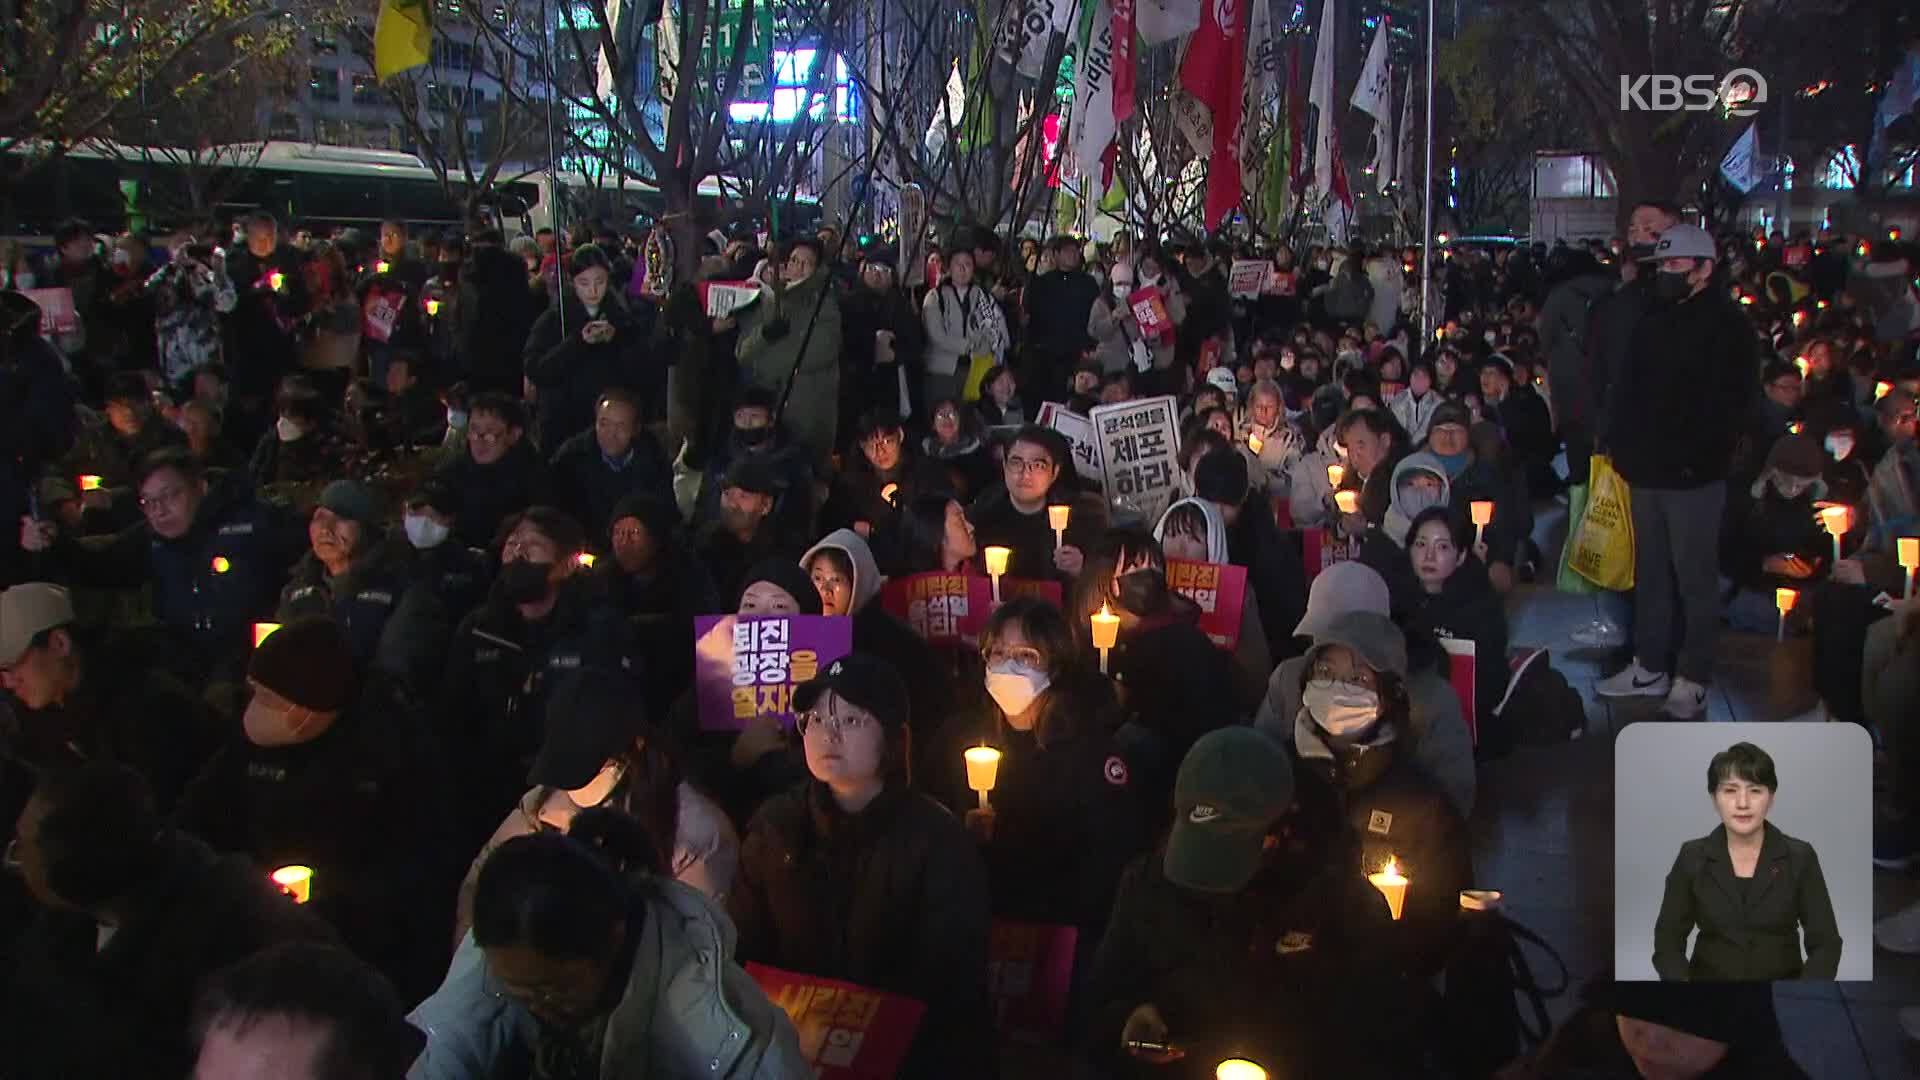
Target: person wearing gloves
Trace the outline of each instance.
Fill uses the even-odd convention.
[[[647,1075],[720,1077],[729,1080],[787,1080],[810,1072],[791,1022],[735,961],[735,934],[720,906],[693,888],[661,875],[642,830],[613,810],[593,809],[577,816],[568,834],[546,831],[507,840],[489,857],[475,885],[474,929],[462,942],[441,986],[407,1017],[428,1036],[426,1049],[407,1073],[409,1080],[455,1080],[519,1074],[607,1079]]]
[[[947,254],[945,279],[928,291],[922,305],[922,318],[927,338],[925,399],[933,409],[942,400],[960,401],[975,354],[990,353],[995,364],[1006,360],[1011,341],[1002,309],[990,293],[975,282],[975,255],[970,247],[957,246]]]
[[[1381,575],[1388,583],[1395,616],[1402,620],[1417,604],[1423,592],[1407,557],[1406,547],[1413,518],[1431,507],[1449,506],[1449,484],[1444,465],[1433,454],[1423,451],[1403,458],[1394,468],[1391,481],[1391,499],[1381,524],[1368,527],[1361,540],[1358,559]]]
[[[455,835],[439,765],[417,714],[405,709],[379,678],[363,679],[343,630],[326,618],[307,618],[284,625],[254,648],[246,673],[250,694],[237,737],[215,754],[182,796],[173,820],[215,848],[249,856],[264,874],[292,865],[311,868],[311,903],[351,947],[411,995],[425,993],[445,967],[444,906],[453,897],[462,847]]]
[[[1354,611],[1335,616],[1318,634],[1303,666],[1300,701],[1287,745],[1296,767],[1315,771],[1338,791],[1347,821],[1361,840],[1363,873],[1373,873],[1393,858],[1406,876],[1420,885],[1408,891],[1403,919],[1395,923],[1394,950],[1404,972],[1421,979],[1441,970],[1451,946],[1460,890],[1473,887],[1470,840],[1464,819],[1444,792],[1400,745],[1413,737],[1406,640],[1390,619],[1372,612]]]
[[[1154,535],[1168,559],[1225,565],[1232,562],[1226,528],[1220,506],[1204,498],[1186,498],[1172,504],[1156,525]],[[1264,694],[1265,681],[1273,666],[1257,594],[1250,580],[1243,589],[1241,625],[1234,655],[1236,684],[1243,713],[1251,710]]]
[[[1278,385],[1269,379],[1256,382],[1248,394],[1243,418],[1235,433],[1235,441],[1256,467],[1253,471],[1253,488],[1261,494],[1284,497],[1290,494],[1286,487],[1293,463],[1302,453],[1305,441],[1288,421],[1283,397]]]
[[[838,422],[840,361],[842,353],[841,313],[828,272],[823,266],[825,254],[817,238],[802,236],[789,241],[776,282],[766,290],[768,294],[739,315],[737,357],[750,384],[785,400],[786,410],[779,419],[807,450],[817,472],[824,474],[834,448]],[[731,316],[717,322],[731,323]]]
[[[1507,662],[1508,626],[1504,608],[1488,577],[1483,563],[1470,552],[1471,527],[1464,518],[1436,505],[1416,515],[1409,531],[1407,554],[1422,591],[1403,624],[1410,636],[1431,640],[1462,639],[1475,645],[1475,728],[1478,754],[1484,759],[1499,756],[1512,746],[1512,720],[1498,714],[1508,687],[1509,669]]]
[[[914,766],[928,765],[927,755],[939,740],[938,726],[951,700],[952,688],[932,647],[878,602],[884,581],[869,543],[852,529],[837,529],[808,550],[799,561],[820,596],[824,615],[850,617],[853,625],[852,649],[887,661],[907,682],[913,718]]]
[[[715,903],[724,903],[738,860],[738,834],[720,806],[687,782],[665,734],[632,704],[641,696],[641,687],[627,674],[584,668],[566,675],[547,702],[546,735],[527,778],[532,786],[475,857],[460,888],[454,935],[456,944],[471,926],[474,889],[487,859],[500,845],[515,837],[537,832],[565,832],[580,812],[599,806],[615,810],[634,820],[653,848],[653,863],[666,875],[695,889]]]
[[[1398,734],[1399,750],[1446,795],[1448,801],[1463,819],[1471,813],[1477,791],[1473,742],[1447,674],[1445,656],[1417,639],[1404,684],[1408,704],[1406,719]],[[1339,562],[1315,578],[1307,613],[1294,632],[1317,643],[1335,619],[1351,612],[1365,612],[1388,617],[1389,599],[1386,583],[1376,572],[1357,562]],[[1302,703],[1300,690],[1309,672],[1305,655],[1282,660],[1268,680],[1267,694],[1255,716],[1254,725],[1278,737],[1291,738]]]
[[[1197,742],[1180,766],[1174,794],[1174,823],[1164,846],[1133,861],[1121,879],[1111,919],[1085,978],[1080,1046],[1098,1075],[1212,1078],[1221,1059],[1242,1058],[1291,1076],[1405,1077],[1420,1051],[1418,1039],[1379,1038],[1378,1018],[1407,1015],[1409,986],[1393,969],[1392,924],[1385,900],[1364,878],[1355,838],[1342,819],[1332,791],[1316,777],[1294,767],[1278,739],[1239,725],[1211,733]]]
[[[919,1000],[927,1007],[901,1075],[935,1079],[992,1076],[994,1044],[987,991],[987,952],[990,906],[986,870],[958,819],[909,783],[910,700],[901,676],[883,661],[855,652],[825,666],[818,677],[796,688],[797,729],[810,775],[806,782],[768,800],[752,818],[744,837],[738,874],[727,907],[739,934],[739,959],[854,983]]]

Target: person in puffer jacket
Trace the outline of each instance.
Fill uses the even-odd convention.
[[[429,1036],[426,1049],[408,1072],[409,1080],[458,1080],[515,1074],[610,1079],[638,1076],[708,1076],[742,1080],[791,1080],[812,1075],[791,1022],[734,960],[735,932],[722,911],[696,890],[644,870],[646,844],[637,827],[614,811],[592,810],[577,816],[568,835],[545,833],[514,838],[499,846],[481,872],[475,899],[475,929],[462,941],[443,984],[407,1018]]]

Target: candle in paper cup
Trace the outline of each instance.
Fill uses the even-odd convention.
[[[1390,857],[1384,867],[1376,873],[1368,875],[1368,880],[1387,900],[1392,918],[1396,921],[1402,919],[1405,895],[1410,882],[1408,878],[1401,873],[1394,858]]]
[[[1329,463],[1326,468],[1330,488],[1338,488],[1345,478],[1345,467],[1338,463]]]
[[[1484,500],[1475,500],[1470,503],[1470,514],[1472,523],[1478,527],[1483,527],[1491,523],[1494,515],[1495,502]]]
[[[274,622],[258,622],[253,624],[253,644],[256,649],[269,637],[280,629],[282,624]]]
[[[1249,1060],[1238,1058],[1223,1060],[1216,1068],[1216,1080],[1267,1080],[1268,1074],[1264,1068]]]
[[[1835,505],[1822,508],[1820,514],[1822,523],[1833,539],[1834,559],[1837,563],[1842,557],[1842,539],[1849,529],[1851,516],[1850,509],[1843,505]]]
[[[425,302],[425,307],[427,314],[431,317],[436,317],[442,303],[436,298],[428,298]]]
[[[1050,527],[1057,532],[1062,532],[1068,527],[1071,513],[1071,506],[1063,504],[1048,506],[1048,518]]]
[[[896,483],[888,483],[882,489],[880,494],[883,500],[890,505],[897,505],[897,498],[900,486]]]
[[[1890,382],[1884,381],[1880,381],[1875,384],[1874,393],[1874,400],[1877,402],[1891,393],[1894,387]]]
[[[1905,583],[1902,598],[1910,600],[1913,596],[1916,573],[1920,568],[1920,537],[1902,537],[1897,539],[1897,547],[1898,561],[1905,571]]]
[[[994,788],[997,777],[997,770],[1002,754],[998,749],[982,745],[969,748],[964,752],[968,787],[984,796]]]
[[[103,479],[100,475],[87,474],[79,476],[79,486],[83,492],[100,490],[103,486]]]
[[[1247,443],[1250,450],[1256,455],[1262,453],[1264,446],[1264,442],[1258,434],[1250,431],[1247,437]]]
[[[274,870],[270,876],[272,881],[298,904],[309,903],[313,873],[310,867],[299,865],[289,865]]]
[[[596,561],[596,556],[587,552],[581,552],[575,556],[576,563],[583,568],[592,568]]]
[[[986,569],[989,575],[996,578],[1005,574],[1011,553],[1010,547],[994,545],[985,547],[982,551]]]
[[[1783,614],[1790,611],[1795,607],[1797,600],[1797,590],[1790,588],[1781,587],[1776,589],[1776,607]]]
[[[1340,512],[1344,514],[1357,513],[1359,506],[1359,493],[1349,490],[1342,490],[1335,493],[1334,498],[1335,503]]]

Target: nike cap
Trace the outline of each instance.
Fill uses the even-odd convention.
[[[1215,730],[1197,740],[1181,764],[1176,781],[1174,823],[1165,851],[1163,867],[1168,880],[1179,886],[1204,892],[1229,893],[1243,889],[1259,869],[1269,828],[1293,805],[1294,783],[1291,764],[1280,741],[1250,726],[1234,726]]]

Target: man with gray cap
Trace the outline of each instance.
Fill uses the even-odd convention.
[[[1134,861],[1121,880],[1111,921],[1091,964],[1082,992],[1087,1012],[1082,1046],[1104,1075],[1144,1075],[1139,1065],[1166,1066],[1187,1058],[1187,1068],[1167,1075],[1212,1076],[1215,1061],[1240,1057],[1296,1076],[1398,1076],[1419,1053],[1418,1039],[1377,1039],[1378,1018],[1404,1015],[1407,985],[1392,967],[1392,924],[1383,896],[1366,882],[1353,832],[1342,820],[1334,792],[1318,778],[1295,770],[1281,742],[1251,728],[1230,726],[1198,739],[1180,766],[1174,794],[1174,825],[1165,846]]]
[[[1684,223],[1664,230],[1648,260],[1654,267],[1652,307],[1634,328],[1624,365],[1616,374],[1601,445],[1632,490],[1636,598],[1634,625],[1635,659],[1623,671],[1595,685],[1602,697],[1664,697],[1666,713],[1676,719],[1695,719],[1705,710],[1720,616],[1717,567],[1720,528],[1741,418],[1751,402],[1756,364],[1753,328],[1716,282],[1716,245],[1704,230]]]

